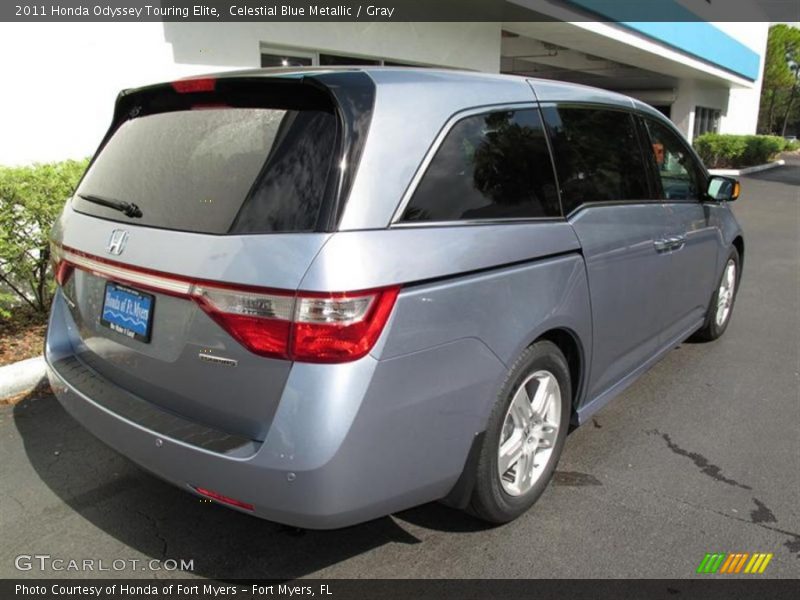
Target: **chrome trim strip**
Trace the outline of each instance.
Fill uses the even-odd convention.
[[[392,229],[418,228],[429,227],[460,227],[482,225],[486,225],[519,224],[520,225],[543,222],[564,222],[566,218],[559,216],[551,217],[506,218],[480,219],[468,219],[453,221],[414,221],[400,222],[392,225]]]
[[[467,109],[456,113],[450,117],[436,137],[416,171],[404,193],[402,198],[389,223],[389,227],[396,226],[422,178],[427,171],[429,165],[444,140],[456,123],[470,116],[506,109],[512,110],[536,109],[538,105],[535,101],[523,102],[479,106]],[[447,222],[450,226],[454,222]]]
[[[175,294],[188,296],[192,290],[193,284],[188,282],[159,276],[140,272],[135,270],[109,264],[76,254],[67,249],[63,249],[63,258],[69,263],[80,269],[88,271],[98,276],[110,279],[120,279],[133,284],[137,284]]]

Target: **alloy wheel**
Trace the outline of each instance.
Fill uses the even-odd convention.
[[[729,259],[727,263],[717,295],[717,306],[715,318],[716,325],[720,327],[725,323],[730,313],[733,302],[736,280],[736,264],[733,259]]]
[[[561,415],[561,391],[557,378],[547,370],[539,370],[528,376],[518,388],[513,397],[505,416],[498,449],[498,471],[503,490],[511,496],[520,496],[529,491],[540,478],[550,460],[557,439]]]

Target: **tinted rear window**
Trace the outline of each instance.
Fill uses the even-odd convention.
[[[103,148],[79,186],[73,205],[78,211],[109,219],[140,225],[194,232],[219,234],[232,233],[300,232],[314,230],[324,197],[337,142],[337,120],[332,111],[309,109],[229,108],[206,108],[202,110],[181,110],[146,115],[123,122]],[[141,210],[142,218],[131,218],[118,211],[79,198],[80,194],[136,204]]]

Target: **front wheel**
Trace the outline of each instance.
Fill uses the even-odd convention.
[[[730,252],[718,286],[711,300],[704,325],[691,337],[698,341],[712,341],[720,337],[725,331],[729,323],[733,309],[740,277],[740,260],[738,252],[734,246]]]
[[[503,523],[514,519],[531,507],[543,492],[552,476],[565,442],[570,418],[571,386],[567,361],[558,347],[550,341],[540,341],[528,348],[512,366],[499,394],[488,424],[476,468],[475,484],[468,510],[480,518],[493,523]]]

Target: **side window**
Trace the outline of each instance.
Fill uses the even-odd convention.
[[[646,168],[642,154],[633,115],[619,110],[584,107],[561,106],[543,108],[544,117],[550,133],[558,175],[563,207],[565,215],[582,204],[592,202],[647,199],[650,195],[647,182]]]
[[[452,127],[431,161],[402,217],[402,221],[446,221],[479,219],[552,217],[561,215],[551,161],[538,111],[534,109],[519,110],[502,110],[464,118]]]
[[[644,119],[650,138],[656,169],[660,178],[663,192],[662,197],[669,200],[696,199],[700,198],[700,177],[698,167],[686,146],[672,130],[662,124],[650,119]]]

